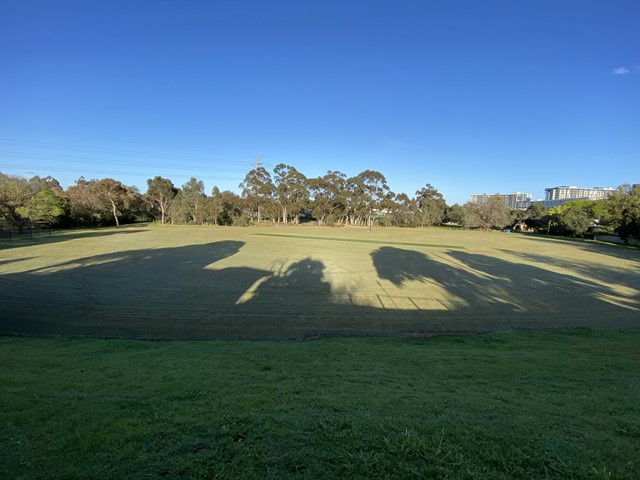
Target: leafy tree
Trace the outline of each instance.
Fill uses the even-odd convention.
[[[467,225],[467,212],[464,207],[456,203],[447,209],[445,215],[445,221],[458,225]]]
[[[312,213],[319,225],[329,224],[332,225],[342,223],[344,217],[345,207],[346,175],[338,171],[329,171],[324,176],[311,179],[308,182],[309,193],[311,202]]]
[[[221,192],[217,186],[213,186],[212,193],[207,199],[205,205],[205,209],[204,215],[206,219],[207,223],[212,223],[217,226],[220,222],[220,218],[223,211],[223,205]]]
[[[548,210],[544,204],[540,203],[532,203],[525,212],[523,220],[527,227],[532,228],[539,231],[548,228],[549,220],[548,214]]]
[[[83,176],[76,180],[74,185],[70,186],[65,193],[69,203],[70,220],[72,225],[81,226],[88,226],[98,223],[99,218],[98,214],[94,211],[91,189],[91,182],[86,180]]]
[[[414,226],[415,216],[415,201],[409,198],[408,194],[402,193],[394,195],[393,201],[390,208],[391,216],[391,224],[395,226],[405,227]]]
[[[198,224],[203,223],[204,219],[201,214],[206,201],[206,196],[204,192],[204,183],[192,177],[182,187],[174,198],[170,207],[171,220],[176,223],[191,224]]]
[[[67,213],[68,207],[68,200],[64,197],[57,195],[50,189],[43,189],[28,199],[23,206],[16,209],[21,216],[28,219],[33,222],[42,222],[50,224],[54,224],[63,216]]]
[[[120,223],[118,216],[124,214],[126,209],[130,206],[133,199],[131,191],[119,181],[111,178],[105,178],[97,181],[90,182],[90,192],[92,196],[92,201],[96,210],[101,213],[105,213],[109,212],[113,217],[117,227]]]
[[[0,214],[4,220],[21,232],[27,219],[21,212],[30,199],[39,192],[38,186],[24,178],[0,173]]]
[[[276,197],[281,209],[283,223],[287,224],[290,215],[294,220],[294,223],[298,223],[299,217],[303,212],[306,207],[309,196],[306,177],[291,166],[281,163],[274,168],[275,180],[275,191]]]
[[[552,233],[567,236],[577,237],[586,234],[592,222],[588,212],[580,203],[569,202],[569,203],[550,209],[549,214],[551,218],[551,229]]]
[[[623,240],[628,241],[629,238],[634,237],[640,240],[640,185],[637,185],[632,188],[627,188],[628,192],[623,195],[614,195],[612,202],[613,208],[616,211],[618,220],[615,231]]]
[[[271,201],[275,191],[275,186],[268,171],[263,167],[258,167],[249,171],[244,180],[239,186],[242,190],[243,197],[247,199],[249,203],[251,214],[256,213],[256,220],[260,223],[262,218],[261,214],[267,204]]]
[[[421,227],[427,226],[438,225],[442,224],[446,209],[446,203],[441,193],[434,187],[428,183],[424,187],[416,192],[416,200],[417,212]]]
[[[480,204],[474,203],[468,203],[464,205],[467,212],[468,225],[473,228],[483,228],[487,230],[491,228],[503,228],[511,223],[511,215],[509,207],[505,198],[497,194],[491,196],[488,200]]]
[[[147,198],[153,206],[154,210],[160,212],[161,224],[164,224],[171,204],[178,191],[170,180],[159,176],[157,176],[152,179],[147,179],[147,189],[146,196]]]
[[[349,187],[350,186],[348,199],[348,210],[351,217],[351,223],[354,224],[366,223],[367,226],[371,227],[373,223],[374,211],[381,208],[383,203],[387,199],[386,195],[390,190],[387,184],[384,175],[377,171],[370,170],[366,170],[348,180]]]

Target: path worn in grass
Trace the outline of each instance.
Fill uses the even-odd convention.
[[[439,229],[379,229],[367,230],[281,227],[276,228],[150,227],[65,232],[45,242],[34,242],[0,249],[0,333],[79,335],[106,337],[183,338],[299,338],[309,334],[397,334],[404,331],[492,331],[519,328],[580,327],[635,329],[640,326],[640,251],[602,245],[554,241],[490,232],[468,232]]]

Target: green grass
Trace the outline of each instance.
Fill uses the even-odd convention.
[[[0,477],[15,479],[66,478],[395,478],[509,479],[554,478],[561,479],[640,478],[640,333],[580,330],[415,338],[328,338],[307,342],[268,341],[146,342],[118,340],[0,338]]]
[[[493,331],[564,327],[638,329],[640,314],[640,251],[605,245],[557,241],[503,233],[436,229],[338,229],[311,227],[243,228],[141,226],[61,232],[49,238],[4,246],[0,249],[0,285],[1,297],[0,333],[31,335],[63,335],[129,338],[203,339],[218,338],[297,338],[320,334],[359,335],[396,335],[402,332]]]
[[[322,236],[301,235],[285,234],[261,233],[256,233],[253,235],[289,238],[297,238],[313,240],[328,241],[335,241],[350,242],[389,245],[396,245],[409,246],[426,247],[450,249],[465,249],[465,247],[461,246],[452,245],[406,242],[387,240],[375,240],[356,238],[345,238]]]

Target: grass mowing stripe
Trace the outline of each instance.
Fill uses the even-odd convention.
[[[408,242],[403,242],[379,240],[352,239],[348,238],[330,237],[299,235],[278,234],[264,233],[255,233],[251,235],[266,236],[296,238],[321,240],[332,241],[352,242],[361,243],[392,245],[417,246],[423,247],[440,248],[457,249],[462,250],[467,248],[463,246],[437,244],[432,244]]]

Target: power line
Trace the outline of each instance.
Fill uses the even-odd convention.
[[[141,168],[154,168],[158,167],[162,168],[186,170],[191,169],[201,171],[207,171],[214,172],[218,171],[227,172],[236,172],[241,173],[246,170],[234,169],[207,168],[200,165],[192,165],[182,164],[179,166],[175,166],[167,164],[153,163],[144,163],[118,160],[114,160],[109,158],[82,157],[67,155],[38,153],[28,152],[18,152],[0,151],[0,157],[15,159],[21,159],[21,158],[46,161],[49,159],[54,160],[59,160],[72,163],[77,162],[102,165],[106,164],[116,164]],[[41,158],[42,157],[48,157],[48,159]]]
[[[35,169],[44,170],[52,173],[61,172],[78,173],[82,176],[87,173],[102,175],[134,176],[151,178],[153,176],[160,176],[172,178],[188,178],[195,177],[195,175],[190,175],[166,173],[156,173],[152,175],[145,173],[122,172],[109,170],[90,170],[74,168],[55,167],[32,165],[24,165],[6,164],[2,167],[14,169],[27,169],[31,170]],[[234,181],[241,180],[241,177],[226,177],[205,175],[198,179],[215,180],[232,180]]]
[[[246,166],[246,162],[238,161],[232,161],[224,159],[191,155],[186,155],[166,154],[118,149],[100,147],[84,146],[59,143],[43,142],[39,141],[5,138],[0,138],[0,144],[19,146],[44,147],[68,150],[73,150],[95,152],[110,152],[144,156],[158,158],[191,159],[196,160],[215,161]]]

